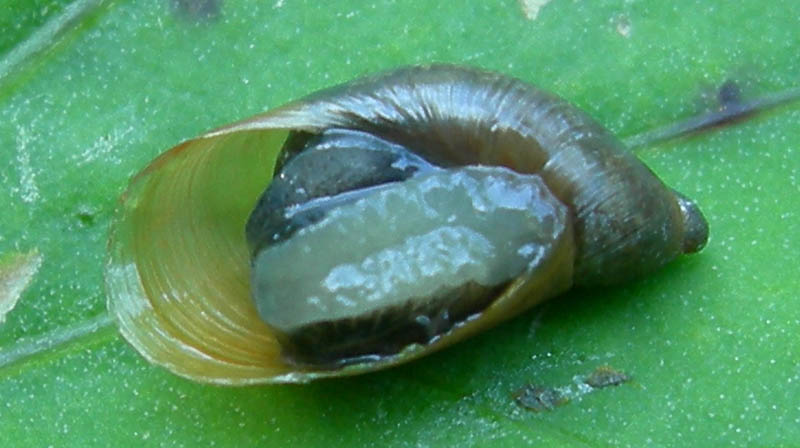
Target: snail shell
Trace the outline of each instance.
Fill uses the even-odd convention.
[[[123,197],[112,231],[107,276],[109,307],[126,339],[149,360],[193,380],[224,384],[303,382],[318,378],[362,373],[413,360],[492,326],[570,288],[619,283],[651,273],[683,253],[697,252],[707,242],[707,223],[694,203],[667,187],[609,132],[562,99],[517,80],[494,73],[453,66],[408,67],[336,87],[182,143],[159,157],[134,178]],[[321,286],[336,273],[401,245],[409,256],[388,267],[407,266],[412,277],[383,289],[377,304],[337,305],[359,297],[338,295]],[[431,277],[426,257],[439,253],[443,266],[464,259],[466,268]],[[370,296],[381,288],[350,288]],[[348,249],[330,252],[333,240]],[[270,184],[269,166],[275,166],[276,179]]]

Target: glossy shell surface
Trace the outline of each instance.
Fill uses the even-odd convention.
[[[363,373],[415,359],[486,329],[576,285],[617,283],[652,272],[682,253],[698,251],[706,241],[707,227],[695,205],[665,186],[612,136],[593,120],[564,101],[520,81],[497,74],[450,66],[405,68],[330,89],[185,142],[161,155],[133,179],[123,198],[112,228],[106,278],[110,308],[125,338],[150,361],[195,381],[232,385],[307,381],[319,378]],[[251,298],[249,253],[244,230],[250,212],[270,180],[271,167],[283,165],[296,154],[279,152],[292,132],[318,134],[329,129],[347,129],[369,133],[398,144],[414,148],[416,154],[436,166],[494,165],[541,177],[553,194],[568,207],[572,225],[569,235],[553,243],[552,254],[540,262],[532,275],[518,275],[486,309],[426,344],[410,344],[392,356],[335,369],[293,365],[284,361],[275,332],[260,319]]]

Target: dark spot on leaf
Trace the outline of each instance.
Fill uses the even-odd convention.
[[[221,14],[222,0],[171,0],[172,7],[176,14],[186,20],[194,22],[209,22],[217,20]]]
[[[94,225],[96,220],[96,210],[89,206],[85,205],[80,205],[74,215],[77,220],[81,226],[86,227],[90,227]]]
[[[630,377],[624,373],[616,370],[609,366],[601,366],[596,369],[584,379],[584,383],[596,389],[619,385],[629,381]]]
[[[92,226],[94,223],[94,217],[92,214],[86,213],[77,213],[76,216],[82,225],[87,226]]]
[[[719,89],[717,97],[720,104],[723,108],[727,106],[733,105],[741,103],[741,91],[739,85],[735,82],[731,80],[727,80]]]
[[[556,389],[547,387],[531,385],[528,385],[515,391],[512,396],[517,404],[525,409],[537,412],[549,411],[568,402],[568,398]]]

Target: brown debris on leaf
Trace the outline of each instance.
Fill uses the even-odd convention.
[[[630,381],[630,377],[624,373],[616,370],[609,366],[602,366],[598,367],[584,379],[584,383],[593,388],[598,389],[613,386],[617,386]]]
[[[536,412],[550,411],[566,403],[570,400],[558,390],[554,388],[532,385],[529,384],[515,391],[512,395],[517,404],[526,409]]]

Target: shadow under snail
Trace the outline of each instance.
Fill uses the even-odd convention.
[[[273,110],[186,141],[157,158],[134,179],[123,197],[111,234],[107,270],[109,306],[127,340],[149,360],[193,380],[223,384],[305,382],[317,378],[365,373],[415,359],[490,327],[570,288],[617,284],[651,273],[683,253],[700,251],[708,238],[707,222],[693,202],[666,186],[606,129],[563,100],[516,79],[470,68],[439,65],[403,68],[322,91]]]

